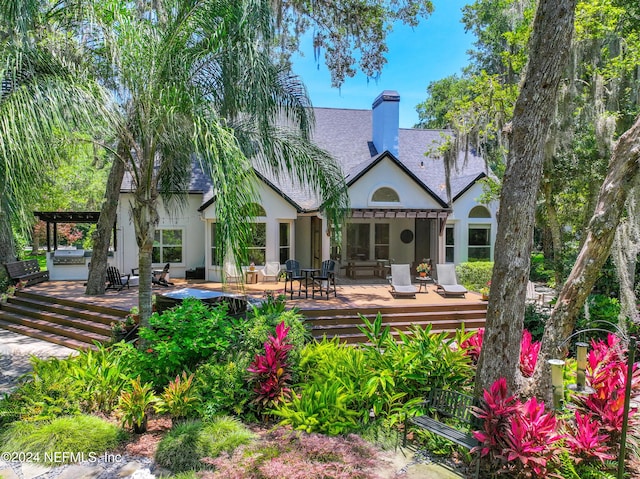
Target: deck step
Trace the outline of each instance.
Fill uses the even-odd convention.
[[[111,323],[119,321],[123,321],[128,312],[123,310],[62,299],[26,291],[20,291],[6,303],[0,305],[0,328],[53,343],[80,350],[90,348],[95,348],[95,343],[107,343],[111,338]]]
[[[108,341],[110,338],[110,333],[100,334],[76,328],[70,326],[62,325],[43,319],[38,319],[6,312],[4,309],[0,311],[0,317],[3,321],[15,324],[19,324],[27,327],[82,342],[89,344],[96,342],[101,343]]]
[[[126,317],[129,312],[126,310],[117,308],[113,308],[100,305],[76,301],[43,294],[34,293],[29,291],[22,290],[16,292],[16,297],[32,299],[32,300],[66,306],[90,312],[101,313],[112,316],[117,316],[122,318]]]
[[[377,315],[381,313],[383,327],[389,326],[392,336],[399,338],[399,331],[407,333],[415,326],[424,327],[431,326],[431,333],[437,333],[444,332],[451,336],[464,327],[465,330],[475,330],[485,326],[486,318],[486,302],[472,302],[462,303],[458,302],[444,305],[430,305],[372,308],[331,310],[327,309],[306,309],[299,312],[306,317],[306,322],[311,328],[312,336],[316,338],[326,337],[330,339],[336,337],[349,344],[366,343],[368,339],[365,334],[360,331],[359,327],[365,327],[362,315],[369,321],[373,321]]]
[[[8,322],[0,318],[0,328],[20,334],[63,346],[76,350],[97,349],[95,345],[75,340],[29,327],[19,324]]]
[[[47,309],[36,309],[37,305],[22,302],[18,303],[11,301],[3,306],[2,311],[7,312],[15,316],[21,316],[37,320],[41,320],[76,329],[94,333],[104,336],[109,336],[111,331],[111,323],[121,319],[113,317],[107,325],[101,321],[93,321],[79,315],[75,312],[67,312],[70,314],[63,314]]]
[[[26,298],[21,295],[9,299],[9,303],[14,305],[58,314],[64,316],[84,319],[92,323],[98,323],[109,326],[112,322],[123,319],[122,314],[116,314],[114,310],[108,311],[92,311],[83,307],[80,303],[73,306],[45,301],[41,298]]]

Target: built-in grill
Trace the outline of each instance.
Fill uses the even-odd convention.
[[[85,265],[85,250],[58,249],[53,252],[53,265]]]

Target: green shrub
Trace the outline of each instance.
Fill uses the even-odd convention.
[[[122,430],[110,423],[97,417],[84,415],[60,417],[51,421],[39,422],[16,422],[9,425],[0,435],[0,452],[27,451],[32,454],[33,459],[46,464],[70,462],[74,460],[86,460],[116,448],[125,436]],[[53,455],[57,452],[67,452],[74,453],[74,457],[67,456],[57,457]]]
[[[362,413],[351,409],[349,405],[352,393],[337,382],[331,383],[318,381],[309,384],[305,384],[299,394],[294,394],[290,400],[280,405],[269,413],[282,418],[281,425],[290,425],[296,430],[301,430],[307,433],[317,432],[332,436],[354,432],[358,427],[358,419]]]
[[[227,315],[225,306],[211,308],[197,299],[187,298],[180,305],[160,314],[154,313],[149,320],[150,327],[139,328],[139,338],[146,345],[146,349],[138,354],[138,363],[143,381],[153,383],[156,388],[161,388],[183,371],[194,371],[198,364],[210,357],[218,358],[224,355],[237,341],[236,334],[238,330],[233,319]]]
[[[543,253],[532,253],[531,257],[530,278],[531,281],[542,282],[548,284],[556,277],[551,262],[546,260]]]
[[[108,348],[100,345],[97,351],[87,350],[71,360],[70,375],[76,382],[81,394],[83,410],[87,412],[99,412],[110,413],[117,402],[121,391],[127,387],[131,379],[131,373],[128,366],[123,358],[123,346]]]
[[[593,294],[588,297],[586,305],[589,314],[585,314],[584,307],[576,322],[575,330],[581,330],[595,328],[609,331],[615,333],[620,311],[620,304],[617,298],[613,298],[599,294]],[[608,334],[604,331],[595,331],[589,337],[605,339]]]
[[[215,416],[222,415],[243,415],[247,412],[248,404],[252,397],[250,388],[248,386],[248,376],[247,369],[252,359],[246,353],[238,351],[235,356],[225,362],[209,361],[202,365],[196,370],[195,379],[202,400],[201,413],[205,419],[210,419]]]
[[[482,288],[487,286],[491,279],[493,267],[493,262],[465,262],[456,266],[456,271],[458,282],[463,285],[468,289],[474,291],[478,291]]]
[[[204,469],[205,465],[201,462],[201,458],[218,456],[222,451],[230,453],[239,446],[250,442],[254,436],[248,429],[237,420],[229,417],[218,417],[209,423],[198,421],[189,421],[178,424],[162,439],[158,446],[155,457],[157,464],[174,472],[181,472]]]
[[[72,369],[72,360],[52,358],[43,360],[33,356],[29,359],[33,370],[25,376],[24,381],[17,390],[0,402],[0,408],[3,412],[0,416],[0,424],[5,424],[19,419],[29,421],[45,420],[52,419],[64,415],[73,415],[81,413],[82,393],[81,385],[71,377]]]

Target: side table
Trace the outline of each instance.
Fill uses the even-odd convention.
[[[421,277],[423,276],[419,276],[415,278],[419,285],[418,293],[425,292],[423,293],[428,293],[427,286],[428,283],[433,283],[433,279],[429,276]]]
[[[246,271],[245,276],[245,282],[248,284],[256,284],[258,281],[258,272],[256,271]]]

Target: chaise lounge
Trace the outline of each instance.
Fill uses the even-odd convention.
[[[436,291],[445,297],[450,296],[458,296],[465,297],[465,295],[468,291],[463,285],[458,284],[454,264],[436,264],[436,272],[437,276],[435,284],[436,284]]]
[[[392,289],[391,293],[395,298],[402,297],[408,297],[415,298],[418,290],[416,286],[411,283],[410,266],[409,264],[391,264],[391,276],[388,278]]]

